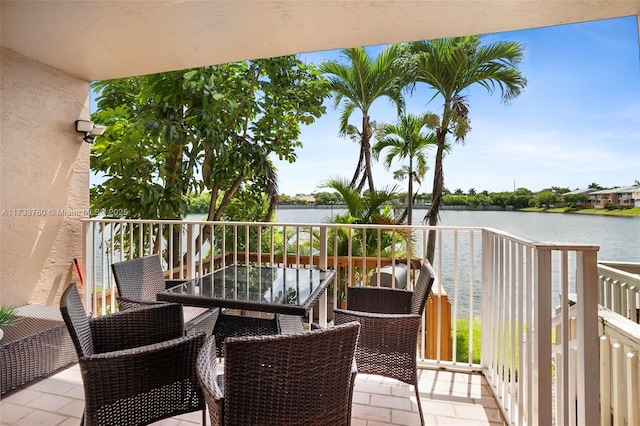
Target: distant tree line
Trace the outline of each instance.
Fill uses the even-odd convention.
[[[449,190],[445,188],[443,199],[443,205],[454,206],[498,206],[504,208],[520,209],[530,207],[544,207],[561,206],[575,208],[580,208],[588,205],[588,194],[567,194],[572,191],[568,188],[550,187],[536,193],[526,188],[518,188],[514,191],[490,192],[485,190],[478,192],[472,187],[466,193],[461,189]],[[279,195],[278,204],[285,205],[321,205],[344,204],[346,200],[337,192],[321,191],[310,194],[298,194],[291,196],[283,194]],[[189,197],[189,213],[206,213],[210,202],[210,193],[204,192]],[[431,203],[431,194],[423,193],[415,196],[415,202],[417,206]],[[397,192],[392,201],[400,205],[407,199],[407,193]],[[305,199],[306,195],[312,195],[315,199],[311,201]]]

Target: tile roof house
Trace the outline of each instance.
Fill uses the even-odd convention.
[[[594,208],[601,209],[609,207],[614,208],[631,208],[640,206],[640,186],[627,186],[629,187],[624,187],[594,191],[589,193],[589,201]]]

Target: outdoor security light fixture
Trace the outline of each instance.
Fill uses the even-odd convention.
[[[93,143],[95,137],[103,134],[106,130],[106,126],[98,125],[89,120],[76,120],[76,132],[84,133],[83,140],[88,143]]]

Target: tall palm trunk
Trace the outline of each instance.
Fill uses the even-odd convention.
[[[361,192],[364,186],[365,181],[368,181],[369,191],[373,193],[375,190],[373,179],[372,168],[370,138],[371,138],[370,119],[369,115],[364,113],[362,123],[361,153],[364,153],[365,161],[365,168],[363,176],[357,191]]]
[[[360,148],[360,152],[358,162],[352,179],[350,185],[352,188],[356,188],[356,183],[362,169],[362,165],[364,161],[364,147],[361,143]]]
[[[412,225],[413,200],[413,158],[411,155],[409,158],[409,174],[408,172],[409,178],[408,186],[407,203],[407,224]]]
[[[443,164],[442,166],[445,144],[445,140],[447,131],[444,127],[436,131],[437,139],[437,151],[435,160],[435,164],[432,199],[430,207],[425,217],[425,221],[428,221],[429,226],[437,226],[440,207],[443,195],[444,186],[443,171]],[[427,246],[427,259],[433,264],[435,250],[436,234],[436,230],[430,230]]]

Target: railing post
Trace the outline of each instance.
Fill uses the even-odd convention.
[[[84,279],[82,285],[85,304],[85,309],[90,310],[92,305],[91,299],[93,280],[93,274],[91,274],[91,278],[87,272],[87,259],[92,259],[92,266],[95,261],[95,257],[93,255],[93,250],[89,249],[95,246],[94,238],[89,236],[89,229],[93,223],[89,221],[82,220],[83,237],[82,241],[83,241],[82,251],[83,255],[82,260],[82,268],[81,268]]]
[[[319,230],[319,261],[318,259],[319,269],[327,269],[327,261],[328,257],[327,250],[328,246],[327,235],[328,235],[326,226],[321,226]],[[321,296],[318,304],[319,308],[319,322],[321,327],[327,327],[327,311],[328,299],[327,294],[329,290],[328,288]],[[336,270],[336,274],[334,286],[336,286],[339,278]]]
[[[199,235],[194,232],[195,224],[187,224],[187,229],[186,236],[187,240],[186,245],[186,261],[187,277],[180,277],[183,278],[196,278],[196,263],[194,254],[196,250],[196,240],[195,235]]]
[[[598,424],[599,414],[599,392],[593,391],[599,388],[599,355],[598,324],[597,289],[597,251],[578,251],[577,256],[577,276],[576,276],[578,304],[577,332],[578,346],[578,423],[586,425]]]
[[[542,426],[553,424],[551,365],[552,363],[551,352],[551,279],[552,256],[551,248],[538,245],[536,253],[536,276],[534,294],[535,299],[534,318],[534,372],[533,376],[534,382],[534,407],[533,411],[535,418],[532,424]]]
[[[482,329],[481,342],[481,364],[483,369],[490,368],[493,362],[491,355],[492,344],[491,339],[492,334],[491,331],[492,324],[491,319],[491,307],[493,306],[492,293],[492,285],[494,281],[492,262],[494,254],[494,236],[489,232],[483,229],[482,234],[482,321],[481,325]]]

